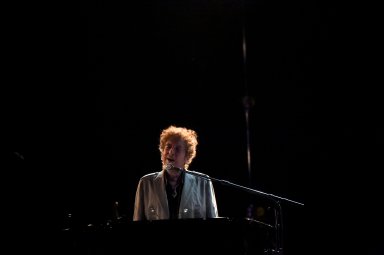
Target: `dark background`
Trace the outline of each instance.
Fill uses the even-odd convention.
[[[6,48],[9,54],[4,71],[9,76],[4,85],[4,154],[12,167],[4,181],[13,184],[5,193],[10,210],[5,215],[38,225],[42,220],[57,230],[66,225],[70,213],[75,225],[103,224],[115,216],[114,203],[119,202],[118,213],[129,220],[132,216],[135,190],[139,178],[147,173],[160,170],[161,164],[158,146],[160,131],[172,124],[195,129],[199,136],[197,156],[190,168],[234,183],[304,203],[312,203],[335,186],[334,168],[343,171],[364,162],[356,156],[380,156],[376,146],[383,141],[380,129],[370,129],[366,136],[360,135],[369,129],[356,120],[359,116],[368,124],[374,111],[365,112],[354,101],[360,90],[344,90],[344,85],[360,77],[356,75],[344,80],[347,67],[340,68],[340,64],[353,59],[345,50],[339,51],[344,44],[339,39],[346,33],[342,25],[334,25],[336,14],[335,8],[325,8],[313,2],[259,1],[174,1],[169,0],[121,3],[102,1],[50,6],[50,12],[45,12],[38,6],[25,5],[14,13],[13,23],[17,29],[10,29]],[[322,218],[338,218],[344,214],[330,209],[334,193],[316,202],[321,217],[304,219],[304,207],[282,201],[284,221],[284,243],[287,255],[307,253],[304,237],[315,223],[319,225]],[[249,202],[258,204],[260,198],[235,189],[215,183],[220,217],[245,217]],[[247,95],[255,101],[249,111],[249,126],[246,125],[244,99]],[[251,169],[250,179],[247,164],[247,129],[250,133]],[[317,190],[317,197],[311,191],[316,183],[324,184],[323,179],[334,180]],[[247,47],[245,60],[242,50],[244,40]],[[362,153],[357,153],[355,147],[366,147]]]

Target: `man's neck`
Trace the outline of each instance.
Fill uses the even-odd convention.
[[[175,170],[168,170],[170,171],[166,171],[166,175],[167,181],[174,189],[181,181],[181,171]]]

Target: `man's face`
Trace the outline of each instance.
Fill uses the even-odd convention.
[[[163,149],[162,158],[163,166],[164,168],[167,164],[171,164],[176,167],[180,168],[184,168],[186,160],[186,146],[184,142],[179,138],[173,137],[175,138],[170,138],[165,144],[164,151]]]

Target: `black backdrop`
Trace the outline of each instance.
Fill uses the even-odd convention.
[[[113,203],[119,202],[119,214],[131,218],[136,184],[142,175],[160,169],[161,165],[158,143],[159,135],[162,129],[172,124],[185,126],[197,130],[199,138],[197,157],[189,167],[214,177],[305,203],[305,187],[308,183],[308,174],[318,175],[318,163],[326,157],[323,137],[318,131],[323,128],[319,116],[320,111],[314,103],[319,97],[316,85],[325,79],[318,70],[316,61],[323,51],[318,45],[326,39],[325,30],[321,25],[319,11],[314,4],[279,1],[246,1],[244,10],[241,1],[174,1],[173,0],[117,3],[99,1],[76,6],[63,6],[58,17],[53,10],[48,18],[36,15],[36,21],[23,23],[23,38],[29,40],[29,46],[20,53],[26,60],[27,68],[20,68],[24,74],[10,85],[11,102],[8,106],[6,140],[8,156],[16,163],[15,178],[26,177],[17,182],[15,190],[23,190],[24,194],[17,196],[21,214],[41,204],[48,209],[43,215],[52,218],[51,224],[60,228],[70,213],[78,224],[102,224],[113,216]],[[284,228],[286,232],[285,243],[288,255],[304,251],[304,208],[283,201]],[[215,184],[220,216],[231,217],[245,217],[250,199],[257,199],[239,190]],[[248,177],[245,111],[242,100],[247,94],[255,100],[250,112],[251,181]],[[247,52],[245,66],[242,49],[242,28],[245,29]],[[44,48],[44,56],[38,52]],[[34,189],[40,190],[35,197]],[[23,83],[23,89],[16,85]]]

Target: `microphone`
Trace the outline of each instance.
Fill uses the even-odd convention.
[[[175,170],[182,171],[180,172],[184,171],[184,169],[176,167],[172,164],[170,163],[168,163],[165,168],[166,171],[169,171],[174,169]]]
[[[216,179],[205,175],[201,173],[189,171],[185,170],[187,169],[177,167],[170,163],[167,163],[167,164],[164,169],[168,172],[172,170],[176,170],[176,171],[181,173],[183,172],[187,174],[194,175],[200,178],[202,178],[208,180],[212,180]]]
[[[171,170],[174,166],[172,164],[168,163],[165,168],[166,172],[167,171]]]

